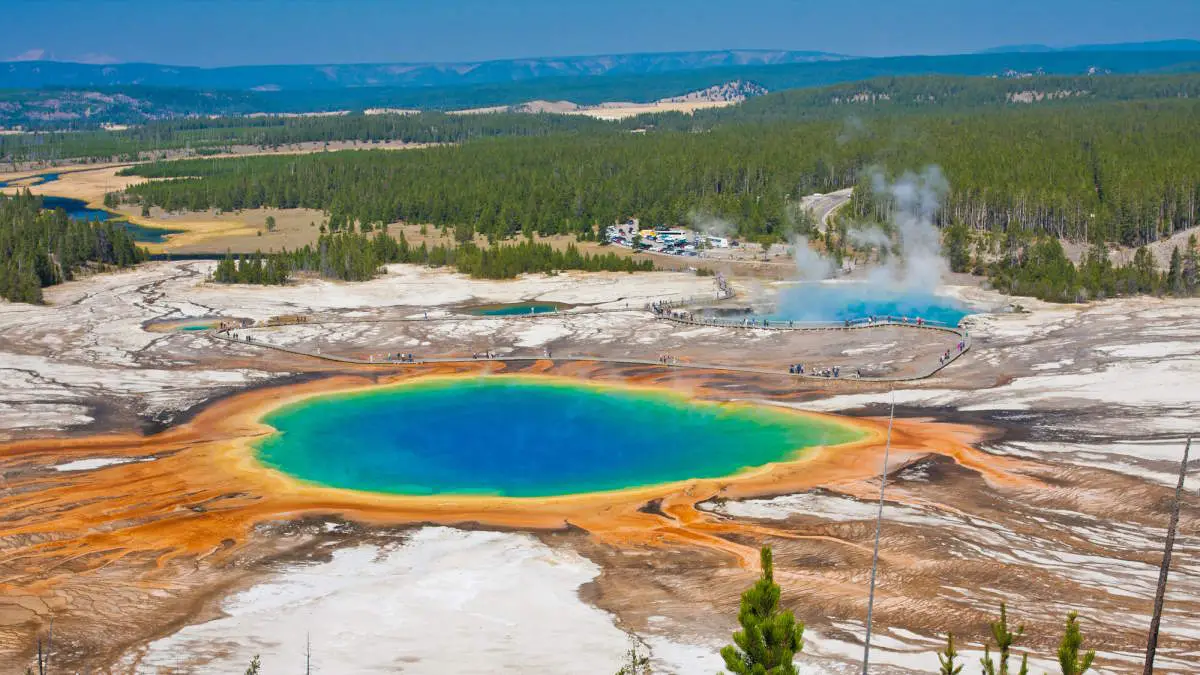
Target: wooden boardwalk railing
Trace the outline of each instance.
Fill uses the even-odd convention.
[[[324,353],[270,343],[254,338],[250,328],[237,329],[242,335],[214,330],[207,332],[210,336],[224,341],[258,347],[321,360],[358,366],[394,367],[433,364],[477,363],[491,361],[500,362],[525,362],[543,360],[574,362],[590,362],[629,365],[647,365],[673,369],[710,370],[790,377],[799,379],[883,383],[921,380],[932,376],[970,350],[970,339],[968,333],[942,328],[938,329],[962,336],[963,349],[951,349],[950,358],[925,372],[909,376],[853,377],[830,377],[810,373],[800,374],[760,367],[698,362],[664,361],[626,357],[606,357],[590,355],[565,355],[549,357],[535,354],[523,355],[508,355],[484,358],[472,357],[451,357],[417,358],[410,360],[388,359],[374,360]],[[894,324],[914,328],[919,327],[911,324]],[[870,327],[884,327],[883,323]]]

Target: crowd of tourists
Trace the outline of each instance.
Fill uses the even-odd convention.
[[[807,375],[811,377],[842,378],[842,370],[840,366],[825,367],[806,370],[804,363],[789,364],[788,373],[794,375]],[[939,356],[939,368],[945,366],[957,356],[965,351],[967,343],[964,332],[964,338],[957,343],[954,349],[948,349]],[[861,369],[856,368],[851,376],[858,379],[862,377]]]
[[[951,350],[946,350],[939,358],[939,366],[944,365],[953,359]],[[956,346],[956,350],[960,354],[965,350],[966,344],[965,339],[959,341]]]
[[[842,371],[841,366],[834,366],[822,368],[817,368],[806,371],[805,367],[803,363],[793,364],[789,366],[789,374],[800,375],[808,375],[812,377],[838,378],[842,378]],[[862,378],[861,370],[856,368],[851,377]]]

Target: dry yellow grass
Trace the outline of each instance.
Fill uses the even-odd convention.
[[[324,215],[320,210],[306,209],[283,209],[265,208],[219,214],[215,211],[168,213],[156,207],[151,209],[149,218],[140,216],[140,207],[124,206],[117,210],[131,221],[146,226],[182,230],[179,234],[170,235],[164,244],[147,244],[151,252],[190,253],[222,252],[229,250],[236,253],[265,252],[299,248],[316,242]],[[265,220],[270,216],[275,217],[276,225],[273,231],[268,231]]]
[[[218,214],[214,211],[169,213],[154,207],[148,217],[142,217],[140,207],[124,206],[115,210],[132,222],[143,227],[182,230],[179,234],[170,235],[165,243],[145,245],[153,253],[167,252],[178,253],[222,252],[228,249],[237,253],[297,248],[316,241],[323,215],[320,211],[301,209],[258,209]],[[33,175],[45,169],[14,171],[0,174],[0,181],[15,181],[13,185],[0,189],[4,194],[13,194],[28,189],[32,194],[56,196],[82,200],[92,208],[104,208],[105,193],[124,190],[131,185],[148,180],[142,177],[117,175],[129,163],[111,163],[98,165],[75,164],[56,167],[61,178],[49,183],[32,185]],[[297,154],[354,149],[414,149],[431,145],[395,142],[361,143],[345,141],[332,143],[302,143],[267,149],[244,147],[215,157],[226,157],[277,154]],[[267,216],[275,216],[277,225],[275,232],[268,232],[265,223]]]

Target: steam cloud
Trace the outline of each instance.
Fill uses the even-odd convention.
[[[862,134],[866,131],[866,126],[861,119],[856,116],[852,115],[844,120],[842,131],[839,134],[835,139],[838,145],[844,145]]]
[[[791,239],[796,267],[797,279],[804,281],[818,281],[832,277],[836,269],[835,261],[823,255],[811,247],[807,236],[797,235]]]
[[[848,229],[847,236],[854,245],[860,247],[876,247],[893,254],[886,256],[886,261],[868,276],[868,285],[880,290],[923,291],[933,292],[949,268],[941,253],[939,230],[933,222],[949,187],[940,167],[928,166],[919,173],[907,172],[890,182],[879,168],[871,169],[869,174],[876,197],[889,201],[891,207],[888,217],[893,230],[890,234],[877,226],[855,226]],[[833,261],[810,247],[806,237],[798,236],[792,239],[798,279],[805,281],[820,280],[832,276],[836,268]]]
[[[696,211],[693,211],[688,214],[688,220],[691,227],[694,230],[710,236],[727,237],[732,237],[736,232],[736,226],[732,223],[714,215]]]
[[[885,265],[872,273],[872,281],[897,285],[906,290],[934,290],[948,270],[948,265],[941,253],[939,231],[934,222],[942,200],[948,191],[949,186],[940,168],[930,165],[918,173],[907,172],[894,182],[889,182],[880,170],[874,169],[871,173],[872,187],[876,194],[890,196],[893,207],[888,217],[895,227],[895,251],[899,255],[889,256]]]
[[[782,291],[776,298],[776,311],[789,319],[804,321],[825,321],[861,318],[868,315],[919,316],[928,319],[945,308],[945,301],[935,298],[936,289],[948,267],[941,254],[939,232],[933,221],[949,187],[940,169],[932,165],[918,173],[908,172],[891,182],[880,169],[872,169],[868,174],[877,199],[888,205],[888,227],[856,226],[847,230],[847,236],[857,248],[876,247],[888,253],[881,265],[871,270],[865,283],[854,283],[813,286],[802,283]],[[807,238],[797,236],[793,241],[798,280],[814,281],[830,277],[836,269],[834,261],[810,247]]]

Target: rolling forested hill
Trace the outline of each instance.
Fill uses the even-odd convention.
[[[787,237],[794,225],[789,216],[797,196],[865,184],[870,166],[892,174],[939,164],[951,185],[939,218],[981,229],[1022,229],[1084,240],[1100,237],[1129,244],[1145,243],[1195,224],[1200,200],[1199,100],[1169,100],[943,110],[917,115],[876,115],[850,128],[842,118],[714,124],[703,132],[664,130],[648,133],[574,133],[522,138],[496,138],[451,146],[403,152],[349,152],[294,156],[167,162],[131,167],[127,172],[148,177],[182,177],[132,186],[131,198],[169,209],[305,207],[329,211],[331,224],[381,224],[398,220],[469,226],[500,237],[521,231],[593,233],[596,227],[634,216],[648,223],[680,224],[699,211],[729,219],[743,235],[770,241]]]
[[[124,160],[151,157],[158,151],[185,149],[202,154],[237,145],[270,147],[297,143],[348,140],[361,142],[396,141],[427,143],[454,143],[500,136],[538,136],[561,133],[618,133],[637,129],[695,131],[731,124],[850,118],[859,121],[872,116],[989,109],[1014,109],[1086,106],[1101,102],[1200,99],[1200,74],[1146,76],[1046,76],[1017,79],[928,76],[876,79],[812,89],[787,90],[753,98],[737,106],[699,111],[693,115],[657,114],[612,123],[577,115],[520,114],[454,115],[439,113],[325,116],[319,117],[188,118],[153,122],[121,131],[61,132],[0,135],[0,161],[63,161],[74,158]]]
[[[122,69],[134,66],[103,67],[74,64],[12,64],[0,73],[0,126],[35,129],[95,128],[104,123],[130,124],[191,114],[214,115],[406,108],[445,110],[516,104],[533,100],[569,100],[583,105],[611,101],[654,101],[737,80],[752,82],[771,91],[813,87],[878,78],[924,75],[947,75],[1020,79],[1037,75],[1167,74],[1200,71],[1200,51],[1182,49],[1174,51],[1082,51],[838,59],[831,56],[803,56],[807,61],[719,58],[691,60],[689,67],[593,68],[537,69],[536,77],[515,74],[458,78],[452,85],[440,79],[418,86],[375,77],[358,84],[330,86],[355,66],[338,66],[328,78],[310,65],[285,68],[306,68],[308,74],[287,87],[272,82],[268,75],[244,75],[256,69],[236,69],[227,77],[216,69],[195,80],[147,77],[135,78],[94,76],[82,71],[51,77],[60,68]],[[32,77],[27,70],[44,67],[47,76]],[[493,66],[481,64],[470,73],[483,73]]]

